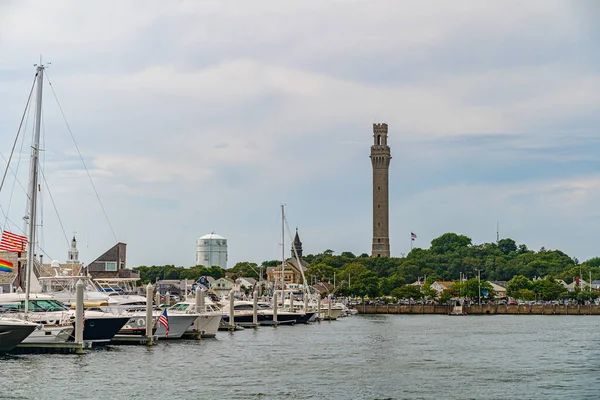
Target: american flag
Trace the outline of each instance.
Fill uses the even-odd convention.
[[[25,236],[17,235],[8,231],[4,230],[0,241],[0,251],[21,252],[25,251],[25,249],[27,242],[27,237]]]
[[[414,240],[418,237],[417,236],[415,233],[411,232],[411,240],[415,241]]]
[[[169,328],[168,317],[167,313],[167,309],[165,308],[163,312],[159,318],[157,322],[164,325],[166,330],[165,337],[168,338]]]

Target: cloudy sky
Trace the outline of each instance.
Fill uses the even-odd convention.
[[[40,56],[52,63],[47,73],[99,193],[114,232],[113,237],[49,85],[44,87],[43,168],[60,220],[44,184],[43,191],[43,247],[50,258],[65,260],[68,238],[77,233],[83,263],[89,263],[118,240],[128,244],[128,266],[160,264],[194,265],[196,238],[212,231],[229,238],[229,267],[240,261],[260,261],[280,258],[280,204],[285,203],[290,228],[298,226],[306,253],[333,251],[370,252],[372,231],[370,150],[373,122],[388,122],[393,160],[390,169],[390,237],[393,257],[408,252],[411,231],[418,235],[415,246],[427,248],[432,239],[450,230],[470,236],[475,243],[494,241],[498,220],[501,234],[533,248],[559,248],[581,260],[600,255],[598,240],[600,233],[600,36],[600,7],[595,1],[423,1],[377,0],[229,1],[0,1],[0,153],[8,157]],[[25,131],[27,138],[18,142],[17,184],[9,173],[0,201],[9,218],[8,228],[19,233],[26,204],[22,187],[27,181],[29,143],[33,120],[30,114]]]

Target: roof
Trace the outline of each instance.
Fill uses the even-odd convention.
[[[211,234],[207,234],[199,238],[200,239],[226,239],[226,238],[214,233],[209,233]]]
[[[330,283],[324,282],[320,282],[312,286],[312,288],[316,290],[317,292],[322,293],[328,293],[333,291],[334,290],[334,286]]]
[[[256,284],[256,279],[249,277],[239,277],[241,278],[237,278],[241,280],[242,279],[246,281],[252,285]]]
[[[449,288],[455,284],[455,282],[451,281],[437,281],[433,283],[436,283],[447,288]]]
[[[306,270],[306,268],[308,265],[308,264],[304,259],[300,259],[300,262],[301,268],[298,268],[298,263],[296,259],[294,258],[290,258],[286,260],[286,264],[288,264],[293,267],[300,271],[302,270]]]
[[[216,281],[220,280],[224,280],[229,282],[233,284],[234,283],[236,283],[230,278],[226,277],[222,277],[218,279],[216,279]]]
[[[492,287],[495,292],[506,292],[506,288],[491,281],[488,281],[488,282]]]

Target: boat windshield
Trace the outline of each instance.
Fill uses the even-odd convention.
[[[188,304],[182,303],[178,303],[169,308],[169,310],[179,311],[183,311],[187,310],[188,306]]]
[[[65,311],[70,309],[64,305],[64,304],[55,300],[29,300],[29,310],[34,312],[55,311]],[[24,309],[24,301],[22,301],[20,307]]]
[[[67,306],[60,302],[55,300],[29,300],[29,311],[35,312],[58,311],[65,311],[70,309]],[[18,302],[12,303],[7,303],[0,305],[0,312],[22,312],[24,309],[25,301]]]

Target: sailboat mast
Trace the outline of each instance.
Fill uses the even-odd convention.
[[[31,282],[31,275],[33,272],[35,244],[36,219],[37,199],[38,173],[39,144],[40,140],[41,117],[42,103],[43,76],[44,66],[40,64],[36,69],[36,83],[37,87],[36,96],[35,124],[34,129],[34,138],[31,156],[31,163],[29,187],[29,211],[28,220],[29,224],[28,239],[26,277],[26,287],[25,314],[27,315],[28,311]]]
[[[282,301],[282,305],[284,306],[285,305],[284,294],[285,282],[284,275],[285,257],[284,240],[285,242],[284,231],[285,218],[284,213],[284,206],[282,203],[281,208],[281,213],[282,225],[281,229],[282,237],[282,262],[281,273],[282,295],[281,297]],[[278,305],[274,305],[275,307]]]

